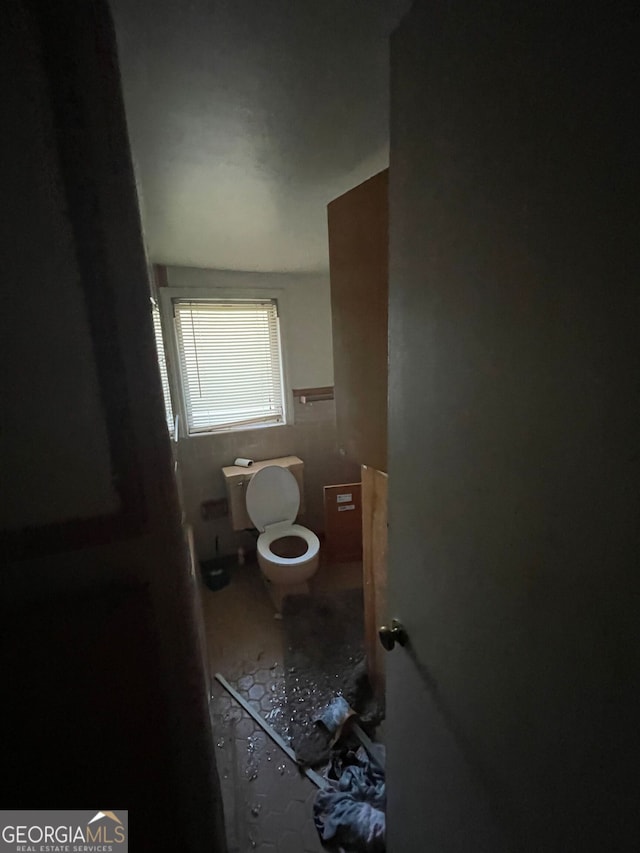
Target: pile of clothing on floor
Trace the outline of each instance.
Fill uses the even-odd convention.
[[[386,799],[384,766],[385,762],[384,746],[368,743],[368,750],[350,737],[338,741],[332,752],[330,763],[325,773],[327,787],[318,791],[314,804],[314,820],[322,842],[336,844],[348,851],[360,853],[385,853],[385,811]],[[342,726],[353,714],[350,708],[351,713],[345,716],[339,727],[341,734]]]

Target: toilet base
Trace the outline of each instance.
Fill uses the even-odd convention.
[[[261,572],[262,578],[268,593],[270,599],[275,609],[277,615],[281,615],[285,597],[291,595],[295,595],[310,594],[309,582],[304,582],[293,584],[276,584],[272,582]]]

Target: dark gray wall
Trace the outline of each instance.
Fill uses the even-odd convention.
[[[503,827],[510,851],[637,850],[638,525],[638,166],[632,118],[638,99],[637,26],[617,5],[591,4],[577,15],[549,4],[419,2],[392,40],[392,102],[390,188],[390,604],[409,629],[421,669],[402,651],[389,657],[390,760],[390,851],[500,849],[472,834],[476,813],[465,808],[470,789],[486,793],[485,813]],[[443,792],[440,813],[429,823],[427,791]],[[434,737],[443,755],[429,764]]]
[[[121,97],[114,36],[103,0],[72,0],[54,7],[39,0],[9,0],[3,9],[0,50],[2,98],[9,120],[2,136],[1,178],[5,208],[0,227],[3,269],[2,422],[0,429],[0,670],[3,675],[3,772],[14,806],[35,809],[44,802],[61,810],[104,800],[130,810],[132,847],[159,851],[225,849],[203,657],[198,631],[197,587],[181,525],[151,321],[146,264]]]

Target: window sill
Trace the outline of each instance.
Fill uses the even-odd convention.
[[[247,425],[242,425],[234,427],[227,427],[208,431],[189,433],[180,440],[189,439],[197,439],[203,437],[209,437],[237,433],[277,428],[281,428],[289,425],[286,421],[275,423],[267,423]]]

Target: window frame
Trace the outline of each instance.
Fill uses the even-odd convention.
[[[158,359],[158,363],[161,379],[163,399],[165,405],[165,417],[167,424],[169,435],[173,440],[176,427],[175,422],[177,413],[174,401],[174,394],[171,385],[171,381],[167,355],[167,347],[165,341],[165,332],[162,319],[162,313],[159,297],[155,294],[150,297],[153,329]],[[171,421],[166,416],[170,413],[167,409],[167,399],[165,398],[164,383],[162,373],[162,359],[163,359],[168,392],[168,403],[171,416]],[[155,329],[155,319],[156,315],[158,319],[160,330],[160,341],[162,345],[162,353],[159,352],[158,343],[158,339]]]
[[[178,426],[173,437],[177,440],[188,439],[246,431],[278,428],[290,424],[293,410],[293,401],[288,379],[287,341],[288,337],[288,315],[286,294],[283,288],[265,287],[247,287],[238,285],[233,287],[163,287],[158,289],[161,322],[166,356],[168,376],[174,415],[178,415]],[[226,302],[237,300],[276,300],[280,329],[280,349],[282,373],[282,384],[283,420],[278,423],[262,423],[228,426],[190,433],[188,427],[185,385],[183,381],[176,326],[174,319],[174,302],[179,301],[215,301]]]

